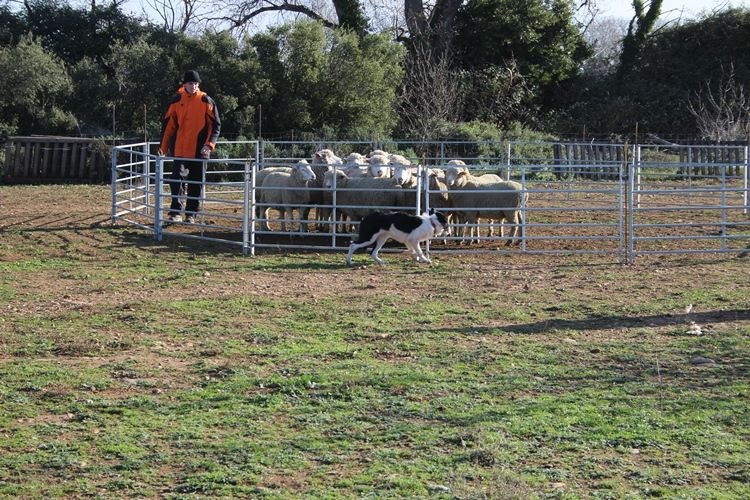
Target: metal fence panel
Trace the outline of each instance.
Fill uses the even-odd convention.
[[[112,157],[112,220],[152,231],[158,240],[165,235],[202,239],[241,246],[243,252],[253,254],[258,250],[345,250],[356,228],[357,218],[344,226],[340,214],[379,209],[396,209],[417,212],[436,207],[451,213],[451,208],[444,205],[452,192],[436,182],[450,159],[463,159],[472,174],[495,173],[521,184],[524,197],[519,208],[522,235],[519,246],[507,246],[509,223],[489,216],[500,207],[470,206],[480,219],[469,225],[454,213],[453,236],[430,242],[432,252],[486,252],[496,254],[607,254],[621,261],[634,261],[638,256],[659,253],[731,253],[749,250],[747,148],[742,146],[722,152],[705,153],[706,146],[657,147],[571,143],[473,143],[458,141],[414,142],[244,142],[220,144],[222,158],[208,160],[203,186],[203,209],[196,224],[164,224],[170,195],[164,181],[164,171],[171,171],[171,159],[151,154],[154,144],[135,144],[117,148]],[[350,152],[366,153],[379,148],[404,155],[414,163],[419,184],[397,189],[399,200],[385,205],[366,202],[369,193],[343,186],[324,188],[321,182],[307,188],[313,197],[290,214],[261,202],[264,187],[256,184],[261,169],[273,166],[290,166],[326,147],[343,157]],[[476,231],[473,244],[462,232]]]

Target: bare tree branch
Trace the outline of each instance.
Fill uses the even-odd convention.
[[[407,70],[397,107],[403,124],[419,138],[435,137],[441,125],[447,122],[455,122],[459,120],[465,97],[464,85],[450,63],[450,57],[446,53],[436,56],[423,47],[417,47],[410,55],[406,63]]]
[[[703,138],[718,141],[724,141],[743,140],[750,125],[750,100],[744,93],[744,87],[735,77],[734,65],[732,64],[727,72],[722,66],[722,74],[717,84],[713,85],[711,80],[706,81],[690,100],[688,109],[695,118],[697,126]]]

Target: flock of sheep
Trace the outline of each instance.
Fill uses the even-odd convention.
[[[268,210],[274,208],[280,212],[281,231],[287,231],[287,221],[299,221],[300,232],[307,232],[310,212],[315,207],[317,231],[331,231],[331,225],[339,224],[341,233],[351,229],[345,224],[355,224],[369,213],[378,210],[414,210],[417,206],[417,195],[421,195],[420,206],[442,211],[451,218],[451,224],[462,228],[462,239],[471,242],[479,241],[478,225],[481,218],[490,221],[490,236],[494,236],[492,223],[504,222],[513,227],[505,244],[519,243],[522,236],[521,214],[528,197],[521,184],[502,178],[495,174],[473,175],[462,160],[449,160],[444,168],[424,169],[401,155],[376,150],[366,155],[352,153],[344,159],[337,156],[328,148],[314,153],[310,161],[303,159],[290,167],[268,167],[258,170],[255,175],[257,217],[261,231],[270,231],[268,224]],[[421,182],[429,182],[427,190],[419,189]],[[504,237],[502,224],[499,237]],[[294,210],[298,212],[298,219],[294,219]],[[332,220],[335,206],[336,220]]]

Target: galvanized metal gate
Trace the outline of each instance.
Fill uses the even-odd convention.
[[[151,153],[155,146],[144,143],[118,147],[112,157],[112,221],[151,230],[157,240],[167,236],[207,240],[235,245],[251,255],[262,249],[286,251],[343,250],[348,246],[352,229],[334,224],[336,212],[341,210],[336,194],[341,188],[329,190],[317,185],[306,189],[328,193],[330,199],[324,206],[311,203],[309,218],[286,216],[288,230],[281,233],[279,215],[271,206],[268,232],[260,229],[263,187],[256,185],[257,172],[267,166],[290,165],[327,146],[345,152],[378,149],[406,152],[411,159],[420,164],[420,184],[403,190],[413,193],[413,205],[380,207],[418,212],[429,208],[439,191],[426,182],[428,169],[443,168],[449,159],[463,159],[477,175],[491,171],[521,183],[529,199],[520,206],[523,236],[519,247],[506,247],[507,237],[500,237],[501,221],[480,220],[476,227],[479,233],[478,242],[468,245],[455,226],[452,238],[431,241],[431,252],[444,252],[510,254],[586,254],[609,255],[621,262],[633,262],[639,256],[652,254],[731,253],[747,252],[750,245],[750,220],[748,216],[748,153],[743,145],[730,152],[711,155],[694,153],[700,146],[661,147],[640,145],[602,145],[603,153],[579,144],[541,143],[475,143],[448,141],[429,143],[351,143],[251,142],[219,144],[219,158],[206,161],[203,183],[203,208],[195,224],[167,224],[165,207],[169,204],[169,193],[163,181],[174,160]],[[316,220],[323,208],[333,211],[334,219]],[[724,159],[723,163],[694,161],[706,157]],[[300,222],[316,228],[308,232],[301,231]],[[560,155],[560,151],[592,151]],[[239,146],[245,154],[233,158]]]

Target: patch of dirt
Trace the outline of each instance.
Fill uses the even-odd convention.
[[[624,305],[639,303],[644,294],[660,294],[691,287],[696,283],[713,283],[730,269],[739,269],[744,278],[738,277],[726,286],[747,287],[746,260],[735,256],[676,256],[640,257],[635,266],[620,265],[614,256],[505,254],[481,253],[459,250],[432,254],[435,262],[457,278],[445,281],[444,276],[424,272],[422,267],[408,265],[406,254],[389,253],[384,256],[389,265],[383,267],[372,264],[363,253],[356,256],[358,265],[347,267],[341,254],[339,264],[331,264],[327,257],[324,264],[314,265],[320,253],[289,250],[289,264],[280,273],[271,268],[251,275],[235,266],[213,267],[202,256],[227,255],[227,262],[236,263],[253,257],[243,257],[237,248],[229,245],[165,237],[162,242],[155,242],[149,233],[133,228],[110,229],[111,192],[109,186],[73,185],[48,186],[0,186],[0,262],[29,260],[29,247],[41,261],[73,255],[102,268],[116,264],[118,259],[159,256],[176,272],[199,269],[203,272],[200,290],[170,286],[170,298],[177,299],[204,296],[269,296],[302,297],[313,300],[340,296],[403,295],[440,299],[450,296],[452,288],[470,286],[483,296],[500,300],[511,293],[562,303],[572,294],[580,298],[617,294]],[[111,287],[93,280],[91,287],[81,286],[80,276],[66,276],[64,271],[51,266],[47,271],[30,273],[23,289],[31,296],[48,295],[50,299],[42,303],[13,300],[3,306],[8,313],[39,314],[53,310],[74,310],[85,314],[105,302],[120,304],[126,312],[129,306],[154,293],[160,283],[146,283],[137,276]],[[574,233],[577,228],[561,226],[558,231]],[[523,302],[511,305],[523,307]]]

